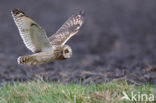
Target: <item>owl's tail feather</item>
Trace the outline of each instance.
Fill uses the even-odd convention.
[[[38,63],[38,62],[35,58],[34,56],[20,56],[20,58],[19,56],[17,60],[18,64],[29,64],[33,66],[37,65]]]

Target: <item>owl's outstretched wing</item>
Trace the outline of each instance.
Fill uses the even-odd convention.
[[[29,17],[25,15],[25,13],[20,10],[16,9],[15,9],[11,11],[11,13],[15,22],[15,23],[17,26],[19,31],[24,43],[28,49],[35,53],[43,51],[46,51],[52,49],[52,46],[49,41],[44,30],[45,29],[43,29],[35,22],[30,18]]]
[[[71,16],[61,27],[57,32],[50,37],[49,38],[50,43],[53,45],[64,45],[71,37],[77,33],[84,21],[84,13],[85,15],[84,11],[80,11],[76,14]]]

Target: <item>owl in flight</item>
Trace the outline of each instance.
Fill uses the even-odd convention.
[[[70,38],[78,32],[80,28],[84,21],[84,11],[80,11],[77,13],[73,15],[61,26],[57,32],[48,38],[44,29],[40,27],[37,23],[30,18],[22,11],[18,9],[15,9],[11,11],[11,13],[16,25],[17,25],[20,35],[23,41],[27,48],[33,52],[33,55],[23,56],[18,57],[17,62],[18,60],[18,64],[39,65],[37,64],[39,64],[47,62],[53,62],[57,60],[61,60],[65,59],[70,58],[72,54],[72,50],[70,46],[65,44]]]

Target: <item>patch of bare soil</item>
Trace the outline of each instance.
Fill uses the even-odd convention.
[[[145,83],[149,83],[156,84],[156,16],[155,9],[156,11],[156,1],[138,0],[105,0],[93,1],[87,0],[82,2],[70,0],[67,3],[66,1],[54,0],[53,1],[49,0],[44,1],[40,0],[36,1],[32,0],[23,1],[17,0],[12,1],[6,0],[0,3],[0,24],[1,22],[0,31],[0,83],[8,81],[14,81],[19,80],[24,81],[38,78],[39,79],[63,82],[80,81],[84,83],[88,83],[93,82],[99,83],[105,81],[110,81],[113,79],[118,79],[120,80],[125,79],[130,82],[136,84]],[[40,65],[36,67],[31,67],[23,65],[18,65],[16,61],[18,56],[32,54],[26,48],[23,43],[20,37],[17,29],[10,14],[9,10],[14,8],[20,8],[24,11],[47,31],[47,35],[49,36],[55,32],[63,23],[69,16],[81,9],[84,9],[86,12],[86,17],[85,22],[79,33],[68,41],[67,44],[71,46],[73,50],[73,54],[72,58],[62,61],[58,61],[54,63]]]

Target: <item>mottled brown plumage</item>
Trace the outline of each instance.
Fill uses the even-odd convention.
[[[84,19],[84,11],[80,11],[76,14],[71,16],[61,27],[57,32],[50,37],[49,38],[51,44],[54,45],[64,45],[67,41],[69,39],[78,32],[78,31],[83,23]]]
[[[26,64],[35,65],[46,62],[53,62],[57,60],[61,60],[66,59],[71,57],[72,53],[72,49],[68,45],[64,45],[71,37],[77,33],[84,21],[84,12],[82,11],[78,12],[78,13],[71,16],[61,27],[58,31],[49,38],[47,38],[46,34],[43,28],[42,28],[34,21],[27,16],[26,15],[24,12],[18,9],[15,9],[11,11],[13,18],[18,28],[23,41],[27,48],[33,52],[34,54],[27,56],[22,56],[18,58],[18,63],[21,64]]]

